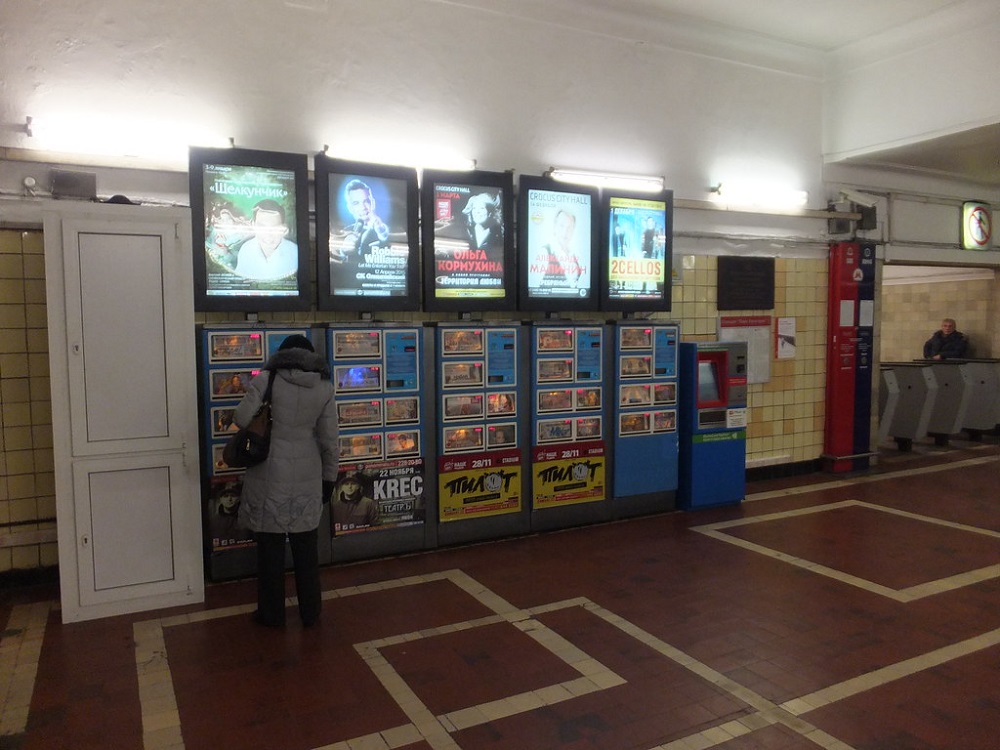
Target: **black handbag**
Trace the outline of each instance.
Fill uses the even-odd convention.
[[[223,460],[230,468],[245,468],[262,463],[268,457],[272,422],[271,415],[271,400],[273,383],[276,376],[275,371],[269,371],[269,377],[260,408],[252,418],[247,426],[240,429],[226,444],[223,449]]]

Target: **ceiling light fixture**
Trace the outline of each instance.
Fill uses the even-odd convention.
[[[757,182],[726,182],[708,188],[713,202],[732,207],[771,209],[792,209],[805,207],[808,202],[808,192],[769,183]]]
[[[30,141],[30,148],[62,154],[129,160],[121,163],[132,165],[134,159],[167,165],[186,165],[189,144],[223,146],[223,140],[196,128],[187,128],[176,123],[156,122],[145,120],[126,121],[127,118],[88,114],[67,114],[40,118],[26,116],[22,131]]]
[[[661,192],[664,188],[664,177],[616,173],[599,171],[558,168],[552,167],[544,175],[559,181],[592,186],[602,188],[641,192]]]
[[[328,144],[324,144],[322,151],[328,157],[360,162],[411,167],[421,171],[425,169],[448,171],[472,171],[478,167],[475,159],[458,156],[446,149],[392,142],[373,144],[357,142],[335,144],[333,148]]]

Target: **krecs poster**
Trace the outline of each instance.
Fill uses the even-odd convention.
[[[421,457],[402,460],[354,464],[342,464],[331,502],[332,523],[335,535],[400,527],[423,523],[425,518],[424,461]]]

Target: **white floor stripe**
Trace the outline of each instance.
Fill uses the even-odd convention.
[[[6,635],[0,641],[0,692],[3,698],[0,704],[0,736],[23,734],[26,728],[48,616],[52,608],[53,602],[40,602],[31,604],[13,606],[5,631]]]

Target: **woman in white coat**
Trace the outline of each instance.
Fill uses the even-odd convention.
[[[250,382],[245,396],[234,412],[234,421],[241,427],[246,426],[259,409],[270,378],[275,378],[271,396],[272,424],[269,455],[265,461],[246,470],[239,513],[240,524],[254,532],[257,548],[258,606],[253,618],[261,625],[280,628],[285,622],[284,550],[286,537],[291,545],[300,617],[304,626],[309,627],[320,621],[321,599],[318,558],[318,529],[323,504],[331,496],[338,469],[337,422],[334,393],[327,364],[305,336],[293,335],[286,338],[258,376]]]

